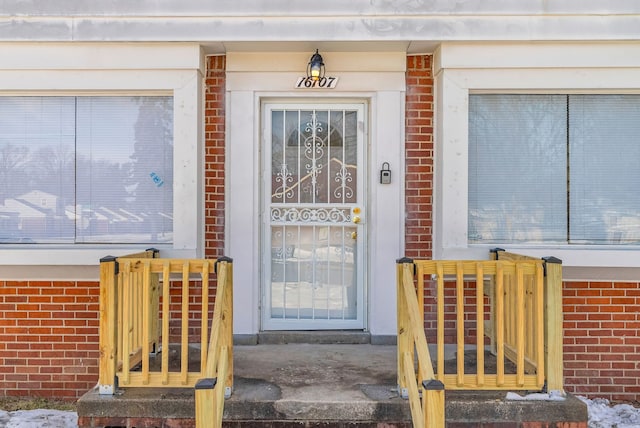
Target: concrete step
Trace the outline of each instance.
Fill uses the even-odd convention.
[[[408,402],[399,398],[384,387],[376,386],[364,388],[371,397],[371,401],[338,401],[316,396],[315,400],[278,399],[278,388],[248,380],[241,380],[237,387],[238,395],[225,403],[224,426],[288,427],[412,427]],[[505,392],[487,392],[477,393],[448,391],[446,395],[445,416],[449,428],[500,426],[512,428],[528,426],[586,428],[588,417],[584,404],[570,394],[565,401],[521,401],[505,400]],[[137,388],[113,397],[99,396],[95,393],[86,395],[78,402],[79,428],[95,427],[193,427],[195,410],[192,392],[184,389],[147,389]],[[268,389],[273,389],[268,394],[263,395]]]
[[[396,346],[337,344],[288,344],[279,345],[235,346],[234,351],[235,382],[233,394],[225,403],[224,426],[295,427],[412,427],[409,403],[398,396],[396,389]],[[517,401],[505,399],[506,392],[486,392],[478,393],[446,391],[446,425],[451,428],[472,427],[569,426],[577,428],[587,428],[587,407],[580,401],[570,396],[564,401]],[[112,396],[101,396],[92,390],[78,401],[79,427],[194,427],[194,391],[189,389],[165,389],[127,388]]]

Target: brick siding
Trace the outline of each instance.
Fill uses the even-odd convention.
[[[406,213],[405,241],[406,243],[405,256],[413,258],[432,258],[433,161],[434,157],[433,130],[433,80],[431,63],[432,56],[424,56],[408,56],[407,61],[406,80],[407,84],[406,95],[406,119],[405,142],[406,164],[405,183]]]
[[[633,282],[564,282],[563,287],[564,331],[564,372],[566,389],[576,394],[594,397],[605,397],[612,400],[637,401],[640,388],[640,284]]]
[[[75,399],[96,385],[98,374],[98,340],[99,286],[97,282],[0,281],[0,394],[8,396],[36,396]]]
[[[464,328],[463,326],[464,339],[467,344],[473,344],[477,343],[477,311],[476,290],[475,281],[465,281],[463,286],[464,298]],[[456,283],[453,281],[444,281],[444,318],[445,322],[444,329],[444,344],[453,344],[457,343],[457,316],[456,312],[457,302],[457,294]],[[437,340],[437,281],[426,280],[424,286],[424,323],[426,336],[429,343],[435,344]],[[485,296],[484,300],[485,304],[484,315],[485,313],[485,319],[489,319],[490,307],[488,298]],[[489,339],[485,336],[485,343],[490,344]]]
[[[204,129],[205,137],[205,257],[214,259],[221,256],[224,248],[224,229],[225,225],[224,216],[225,183],[224,179],[225,171],[225,78],[226,56],[211,56],[207,58]]]

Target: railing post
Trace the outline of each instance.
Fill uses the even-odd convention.
[[[397,265],[397,277],[396,281],[397,295],[397,378],[397,385],[399,395],[404,398],[408,397],[407,385],[404,376],[405,371],[404,364],[404,356],[405,352],[413,354],[412,340],[410,336],[410,326],[407,318],[406,297],[404,294],[403,281],[404,273],[404,264],[413,264],[413,260],[405,257],[396,261]]]
[[[444,385],[442,382],[435,380],[423,381],[422,385],[423,387],[423,410],[424,424],[425,428],[434,428],[445,427],[445,390]]]
[[[116,384],[116,334],[117,330],[116,317],[117,287],[118,263],[115,257],[111,256],[107,256],[100,260],[100,284],[99,307],[100,316],[99,321],[99,379],[98,384],[99,394],[110,395],[115,394]]]
[[[233,389],[233,259],[225,256],[222,256],[215,261],[215,271],[218,272],[218,264],[224,261],[226,270],[225,281],[225,294],[223,303],[222,322],[223,335],[222,336],[222,346],[227,347],[227,376],[225,380],[225,397],[227,398],[231,396]]]
[[[210,426],[215,426],[215,414],[214,409],[216,406],[214,396],[217,383],[217,378],[206,378],[198,381],[195,386],[195,427],[202,428]]]
[[[546,341],[545,364],[545,371],[547,375],[547,391],[559,391],[564,393],[563,384],[563,317],[562,294],[562,261],[554,257],[542,258],[545,262],[545,333]]]
[[[496,307],[496,277],[494,274],[490,279],[487,289],[485,291],[489,298],[490,312],[488,324],[489,328],[488,335],[490,339],[490,350],[493,355],[497,355],[497,346],[496,342],[497,338]],[[490,260],[498,261],[500,252],[504,252],[506,250],[499,248],[490,249]]]
[[[149,304],[150,311],[149,312],[149,328],[150,345],[152,348],[152,352],[156,353],[159,351],[160,329],[160,319],[159,315],[160,305],[160,295],[159,274],[153,273],[150,277],[150,284],[146,284],[145,286],[151,286],[150,302],[144,302]],[[153,248],[149,248],[145,250],[151,258],[158,258],[159,250]]]
[[[159,252],[159,250],[155,248],[148,248],[144,251],[146,252],[148,256],[147,258],[158,258]]]
[[[233,359],[233,286],[233,260],[228,257],[227,266],[227,303],[226,332],[227,330],[226,339],[226,346],[228,350],[228,365],[227,369],[228,373],[226,381],[225,397],[229,397],[233,390],[234,383],[233,372],[234,368]]]

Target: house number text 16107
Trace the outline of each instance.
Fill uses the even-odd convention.
[[[310,77],[299,77],[295,85],[295,89],[332,89],[336,87],[338,79],[337,77],[324,77],[314,80]]]

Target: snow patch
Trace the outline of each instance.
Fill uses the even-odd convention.
[[[620,404],[612,406],[608,399],[600,398],[589,399],[578,395],[577,398],[584,402],[588,406],[589,418],[589,428],[636,428],[640,427],[640,409],[627,404]]]
[[[508,392],[506,396],[506,400],[525,401],[564,401],[566,398],[561,391],[552,391],[549,393],[532,393],[522,396],[516,393],[512,392]]]
[[[39,409],[27,411],[21,410],[9,412],[0,410],[0,427],[11,428],[77,428],[77,413],[70,411],[51,410]]]

